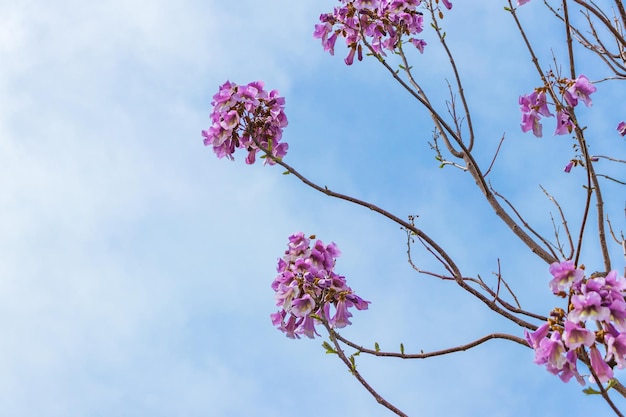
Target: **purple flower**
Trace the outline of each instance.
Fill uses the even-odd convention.
[[[574,164],[574,162],[572,159],[571,162],[570,160],[566,166],[565,165],[564,172],[569,173],[570,173],[572,168]]]
[[[351,47],[348,54],[345,59],[344,57],[344,62],[349,66],[353,64],[354,58],[356,51],[356,47]]]
[[[330,321],[333,326],[337,328],[343,328],[352,323],[348,319],[353,315],[347,310],[347,305],[345,300],[340,299],[337,303],[336,308],[336,312],[334,316]]]
[[[298,326],[297,325],[296,320],[297,320],[296,316],[292,315],[290,315],[287,323],[285,324],[281,323],[281,330],[285,333],[287,337],[294,339],[298,338],[299,340],[300,336],[296,331]]]
[[[375,53],[385,56],[385,50],[395,51],[402,40],[403,36],[412,36],[423,31],[424,25],[422,12],[418,10],[421,0],[357,0],[349,1],[341,0],[342,6],[335,8],[332,13],[322,14],[319,19],[321,23],[316,25],[313,35],[315,39],[321,39],[323,49],[333,55],[336,41],[340,37],[344,38],[345,43],[349,50],[344,62],[348,65],[353,65],[355,54],[358,60],[362,60],[362,49],[366,40]],[[408,39],[421,53],[426,43],[422,41]],[[445,7],[449,9],[453,6],[449,0],[442,0]]]
[[[299,331],[307,337],[312,339],[317,335],[319,336],[315,329],[316,320],[309,315],[308,315],[303,318],[303,319],[299,327]]]
[[[549,368],[555,370],[561,370],[566,361],[565,353],[565,349],[559,332],[554,331],[549,338],[543,338],[540,342],[538,348],[535,349],[535,363],[540,365],[545,364],[549,365]]]
[[[521,127],[523,132],[526,132],[532,130],[533,134],[537,137],[542,137],[542,126],[539,122],[540,118],[537,112],[532,109],[530,112],[522,114],[522,120]]]
[[[575,80],[570,80],[569,84],[570,84],[564,94],[564,97],[566,101],[571,107],[575,107],[578,103],[578,99],[582,100],[588,108],[592,103],[589,96],[597,90],[595,86],[589,81],[585,75],[581,75]]]
[[[542,126],[540,122],[541,116],[549,117],[553,116],[548,109],[545,92],[541,91],[539,92],[535,90],[529,95],[520,96],[518,101],[522,112],[522,120],[521,127],[523,132],[527,132],[531,130],[536,137],[542,137]]]
[[[550,281],[549,285],[553,293],[557,294],[561,292],[567,292],[574,285],[580,282],[584,276],[584,272],[580,269],[575,268],[573,261],[569,260],[558,262],[551,264],[549,269],[554,278]]]
[[[621,333],[616,330],[615,327],[608,325],[608,331],[605,335],[605,341],[607,345],[607,360],[613,359],[617,363],[617,367],[620,369],[626,368],[626,334]]]
[[[576,294],[571,297],[571,302],[574,307],[575,308],[568,313],[568,320],[575,322],[583,322],[590,319],[593,320],[604,321],[610,318],[610,309],[607,307],[602,305],[602,298],[597,292],[591,291],[584,294]]]
[[[622,137],[626,136],[626,122],[622,121],[618,124],[617,129],[617,130]]]
[[[554,135],[565,135],[571,133],[574,127],[573,121],[571,119],[569,113],[564,109],[560,109],[562,110],[557,111],[557,125]]]
[[[517,5],[520,6],[525,4],[529,2],[531,0],[517,0]]]
[[[545,338],[546,338],[549,332],[549,323],[546,322],[541,326],[534,332],[530,333],[525,330],[525,336],[529,346],[536,350],[539,346],[540,342]]]
[[[617,275],[617,270],[612,270],[606,275],[605,280],[606,285],[611,287],[611,289],[616,291],[621,292],[626,290],[626,277]]]
[[[286,155],[288,144],[280,142],[283,130],[288,124],[284,111],[285,99],[279,96],[276,90],[268,92],[263,89],[263,82],[257,81],[241,86],[228,81],[222,85],[214,96],[212,102],[213,110],[210,116],[212,124],[207,130],[202,131],[205,146],[212,146],[218,158],[226,157],[232,160],[234,152],[238,147],[247,151],[246,163],[251,164],[256,161],[256,153],[262,150],[268,153],[274,158],[264,158],[266,164],[275,165],[274,159],[279,159]]]
[[[287,250],[282,258],[278,260],[277,270],[278,274],[271,285],[275,293],[276,304],[281,310],[270,315],[273,325],[291,338],[300,338],[301,334],[313,339],[316,335],[315,326],[321,320],[327,320],[332,327],[341,328],[351,324],[349,319],[352,315],[349,309],[354,307],[359,310],[367,309],[369,302],[356,295],[347,285],[344,277],[334,272],[336,258],[341,254],[335,243],[326,245],[319,239],[311,247],[311,239],[300,232],[290,236]],[[330,310],[333,305],[336,311],[331,319]]]
[[[580,374],[578,373],[576,363],[578,358],[575,350],[569,350],[565,356],[566,360],[559,374],[559,378],[566,383],[574,376],[580,385],[584,386],[585,384],[584,380]]]
[[[312,312],[315,307],[315,300],[311,296],[311,295],[307,293],[302,296],[302,297],[295,299],[291,302],[291,307],[290,312],[297,317],[306,317]]]
[[[329,39],[328,35],[332,32],[332,25],[326,21],[321,24],[316,24],[313,36],[317,39],[321,39],[323,47],[325,51],[329,51],[331,55],[334,55],[334,46],[337,38],[337,34],[335,32]]]
[[[452,3],[448,0],[442,0],[443,3],[445,7],[449,10],[452,8]]]
[[[412,38],[408,40],[418,49],[420,53],[423,53],[424,51],[424,47],[428,44],[422,39],[420,39]]]
[[[600,382],[604,383],[613,378],[613,371],[611,368],[602,357],[595,345],[590,347],[590,356],[591,366],[598,378]],[[595,382],[595,378],[591,377],[592,382]]]
[[[593,345],[595,340],[595,334],[581,326],[576,323],[567,320],[565,323],[565,330],[563,334],[563,340],[566,346],[570,349],[575,349],[582,345],[589,346]]]
[[[619,299],[614,299],[608,307],[610,311],[610,318],[611,322],[615,327],[621,331],[626,331],[626,303],[623,298]]]

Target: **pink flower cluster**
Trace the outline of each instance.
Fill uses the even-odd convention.
[[[283,129],[287,126],[288,122],[284,111],[285,99],[279,96],[277,89],[268,92],[263,89],[264,85],[262,81],[252,82],[246,85],[239,85],[227,81],[213,97],[211,119],[213,125],[203,132],[205,146],[212,145],[214,151],[219,158],[226,157],[232,160],[236,148],[243,148],[248,152],[246,163],[251,164],[255,162],[257,152],[262,148],[269,151],[274,158],[282,158],[287,152],[288,144],[280,142]],[[271,165],[275,163],[272,159],[263,154],[262,158]]]
[[[322,40],[322,44],[325,50],[334,56],[334,48],[338,37],[344,37],[349,53],[344,60],[347,65],[352,65],[356,53],[358,60],[362,60],[362,41],[367,41],[375,52],[385,56],[384,50],[395,51],[403,36],[413,36],[423,31],[423,14],[416,9],[421,5],[421,0],[340,0],[342,7],[335,7],[334,12],[320,15],[320,23],[315,26],[314,37]],[[412,37],[408,39],[421,53],[427,43],[423,40]],[[442,0],[445,7],[451,9],[452,5],[449,0]]]
[[[521,127],[523,132],[527,132],[531,130],[536,137],[542,137],[542,125],[540,122],[541,117],[550,117],[555,116],[549,111],[546,95],[546,87],[536,89],[530,94],[519,97],[520,108],[522,112],[522,120]],[[584,75],[580,75],[576,80],[566,79],[558,79],[554,81],[560,92],[564,101],[568,106],[573,108],[578,104],[579,100],[583,101],[588,108],[592,103],[590,95],[596,91],[596,87]],[[561,103],[556,103],[555,107],[557,111],[557,125],[554,135],[564,135],[572,132],[574,125],[566,108]]]
[[[535,363],[546,366],[548,371],[558,376],[566,383],[574,376],[582,386],[584,381],[578,372],[576,364],[580,353],[587,350],[591,365],[600,382],[606,382],[613,377],[613,369],[616,365],[620,369],[626,368],[626,302],[624,297],[626,289],[626,278],[617,274],[614,269],[604,276],[597,273],[587,279],[582,269],[576,268],[572,261],[554,262],[549,268],[553,278],[550,282],[550,287],[554,294],[569,299],[568,313],[556,308],[547,322],[532,333],[526,332],[527,343],[535,350]],[[593,331],[586,327],[589,321],[590,326],[598,326],[599,330]],[[589,381],[594,382],[592,376]]]
[[[271,315],[273,324],[291,338],[299,338],[302,333],[312,339],[316,333],[315,325],[319,323],[319,319],[327,320],[332,327],[342,328],[352,323],[348,320],[352,315],[348,309],[354,307],[359,310],[366,310],[370,301],[365,301],[354,293],[346,284],[345,277],[338,275],[333,271],[336,259],[341,254],[335,243],[325,245],[318,239],[311,248],[311,240],[314,236],[307,238],[300,232],[289,237],[288,248],[283,258],[279,259],[277,268],[278,274],[271,286],[275,293],[276,305],[280,307],[279,311]],[[335,308],[331,315],[331,306]]]

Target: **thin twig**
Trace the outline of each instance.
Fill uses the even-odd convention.
[[[532,228],[521,215],[509,200],[505,197],[496,191],[492,189],[493,194],[498,197],[504,201],[514,213],[522,223],[523,226],[527,229],[540,240],[544,243],[544,244],[550,251],[555,260],[558,258],[552,247],[555,246],[551,243]]]
[[[485,179],[490,172],[495,162],[498,155],[503,142],[505,137],[505,135],[503,134],[497,148],[491,163],[485,173],[484,175]]]
[[[544,187],[540,185],[540,187],[549,200],[554,203],[558,210],[561,218],[562,224],[563,224],[570,248],[570,255],[565,258],[570,259],[573,255],[574,247],[573,243],[572,236],[569,230],[568,223],[566,219],[562,209],[560,205],[552,195],[548,193]],[[557,242],[558,244],[558,234],[554,233],[556,234]]]
[[[330,326],[326,320],[321,321],[329,333],[329,336],[334,345],[336,353],[344,364],[347,366],[351,373],[358,381],[376,400],[380,404],[387,408],[395,414],[402,417],[408,417],[408,415],[403,412],[380,395],[362,376],[358,371],[355,366],[348,358],[338,342],[338,335]]]
[[[501,339],[512,341],[526,347],[530,347],[524,338],[502,333],[495,333],[487,335],[479,339],[469,343],[451,348],[426,353],[410,354],[399,352],[387,352],[363,347],[343,337],[339,334],[335,333],[338,340],[355,349],[361,352],[375,356],[382,357],[392,357],[404,359],[424,359],[432,357],[441,356],[449,354],[468,350],[480,345],[490,340]]]

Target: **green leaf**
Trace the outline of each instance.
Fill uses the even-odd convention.
[[[601,392],[596,390],[592,387],[588,387],[583,390],[583,392],[587,395],[601,395]],[[608,390],[612,388],[617,384],[617,380],[613,378],[609,380],[605,389]]]
[[[356,352],[351,356],[359,356],[361,352],[362,351],[358,351]]]
[[[404,346],[402,342],[400,345],[400,351],[403,356],[405,352],[404,350]]]
[[[288,171],[286,171],[281,174],[285,175],[289,175],[291,173]]]
[[[617,384],[617,380],[613,378],[609,380],[606,388],[607,390],[612,388]]]
[[[601,394],[601,392],[597,391],[594,389],[590,387],[586,388],[585,388],[582,392],[586,394],[587,395],[592,395]]]
[[[380,350],[380,348],[378,343],[376,342],[375,341],[374,348],[376,352],[379,352]]]
[[[326,352],[324,353],[331,354],[337,354],[337,352],[329,343],[325,341],[322,345],[326,350]]]

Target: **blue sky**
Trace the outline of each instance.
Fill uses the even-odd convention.
[[[26,0],[0,3],[0,329],[0,399],[2,416],[238,416],[391,415],[370,398],[332,356],[324,355],[320,339],[291,341],[270,326],[269,314],[275,310],[270,284],[289,235],[300,230],[337,243],[343,254],[336,267],[356,292],[372,302],[370,310],[356,314],[345,334],[361,344],[393,350],[402,342],[408,351],[435,350],[470,341],[493,331],[521,333],[455,287],[416,274],[407,266],[405,237],[398,227],[366,210],[314,193],[275,167],[247,166],[240,155],[235,162],[219,160],[202,143],[201,130],[208,127],[211,97],[226,79],[240,83],[261,79],[287,97],[289,162],[319,184],[371,201],[403,217],[419,213],[418,226],[445,245],[467,274],[491,277],[500,257],[504,273],[526,308],[545,314],[556,304],[547,287],[547,266],[531,256],[491,214],[469,175],[450,169],[439,170],[428,145],[432,128],[427,115],[372,60],[345,67],[343,47],[331,58],[311,36],[318,15],[333,8],[335,1],[295,2],[280,0],[257,2],[104,0],[100,2]],[[507,136],[491,179],[539,229],[550,231],[549,204],[537,186],[542,184],[557,197],[575,220],[580,218],[582,171],[561,172],[572,154],[570,138],[552,136],[550,119],[541,140],[520,132],[517,97],[540,84],[501,1],[468,6],[459,1],[446,16],[448,39],[459,60],[479,134],[478,160],[487,165],[503,133]],[[380,392],[410,415],[479,415],[504,416],[609,415],[600,399],[584,397],[575,383],[564,384],[533,363],[531,350],[496,341],[466,353],[420,362],[384,361],[361,357],[358,366]],[[624,157],[623,142],[613,129],[624,116],[623,95],[612,85],[600,84],[591,110],[580,111],[598,139],[593,152]],[[562,58],[558,31],[551,31],[542,5],[536,0],[520,11],[546,67],[552,50]],[[413,56],[421,81],[434,94],[445,92],[446,62],[428,31],[432,46]],[[623,208],[623,188],[606,186],[607,203],[618,216]],[[588,268],[600,263],[591,241],[585,251]],[[593,74],[598,62],[586,55],[578,63]],[[417,258],[426,267],[437,267],[423,252]],[[616,267],[624,267],[618,251],[614,251]],[[624,229],[623,217],[613,222]]]

